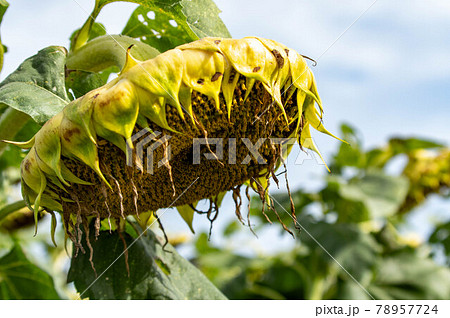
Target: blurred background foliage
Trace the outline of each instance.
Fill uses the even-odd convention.
[[[448,198],[450,183],[450,150],[431,141],[414,138],[406,139],[394,138],[388,141],[384,147],[363,151],[359,137],[350,125],[344,124],[342,128],[343,136],[351,145],[342,144],[335,154],[330,166],[333,173],[326,178],[324,187],[315,193],[299,190],[291,193],[301,231],[297,233],[296,245],[292,250],[269,256],[246,257],[211,245],[205,233],[198,238],[195,244],[197,255],[192,261],[231,299],[372,299],[450,299],[449,223],[435,223],[433,232],[428,241],[421,241],[418,237],[401,235],[398,230],[407,220],[410,213],[432,195]],[[273,199],[283,222],[288,224],[293,222],[290,213],[290,201],[287,194],[275,194]],[[261,212],[262,207],[258,198],[252,198],[250,212],[252,219],[257,219],[256,234],[261,228],[270,226]],[[397,174],[387,172],[386,166],[400,156],[406,160],[403,171]],[[242,231],[242,227],[233,221],[222,234],[232,241],[237,231]]]
[[[296,230],[290,214],[290,200],[288,194],[278,191],[272,198],[282,221],[295,233],[296,239],[292,249],[277,253],[266,254],[256,251],[251,255],[245,255],[237,250],[212,243],[206,233],[198,233],[190,242],[175,234],[168,238],[177,249],[190,248],[190,260],[229,299],[372,299],[450,299],[450,222],[431,221],[431,234],[426,239],[402,234],[401,228],[409,222],[409,216],[433,197],[448,199],[450,184],[450,151],[446,145],[418,138],[392,138],[381,147],[365,150],[362,143],[362,135],[350,124],[342,124],[341,135],[351,145],[341,144],[329,163],[332,174],[326,176],[319,191],[297,189],[291,193],[300,229]],[[20,163],[26,153],[19,148],[1,143],[0,148],[0,299],[43,299],[76,298],[78,290],[86,288],[92,275],[89,261],[85,254],[70,264],[70,243],[66,248],[62,225],[56,231],[58,246],[54,247],[49,237],[50,219],[48,214],[40,216],[40,232],[33,238],[33,215],[25,206],[20,194]],[[167,4],[144,0],[131,2],[141,4],[132,14],[120,37],[121,43],[136,43],[134,50],[143,57],[207,35],[228,36],[228,31],[218,16],[219,11],[211,0],[194,1],[174,0]],[[174,287],[170,290],[165,289],[166,297],[201,297],[193,293],[196,283],[207,287],[203,297],[219,298],[224,297],[173,250],[169,257],[161,250],[161,243],[152,235],[142,237],[130,253],[132,269],[138,268],[140,258],[149,260],[152,264],[147,270],[139,271],[146,281],[124,276],[116,279],[116,285],[107,284],[89,292],[89,298],[145,298],[155,291],[151,277],[156,273],[165,279],[160,282]],[[71,99],[106,83],[111,74],[119,71],[122,61],[112,49],[114,42],[107,38],[103,25],[89,21],[70,36],[71,48],[66,59],[74,67],[65,73],[57,88]],[[24,100],[19,100],[24,109],[18,111],[4,101],[4,89],[0,94],[0,139],[29,140],[41,126],[30,118]],[[278,224],[271,225],[262,214],[260,198],[252,197],[249,211],[255,235],[272,226],[279,226],[281,235],[287,235]],[[122,253],[122,248],[105,253],[105,246],[116,246],[120,238],[108,236],[93,245],[98,255],[107,257],[96,261],[97,268],[107,267],[106,260],[111,260]],[[233,242],[241,233],[250,233],[250,229],[233,220],[222,231],[215,229],[212,234]],[[24,63],[20,74],[32,74],[37,82],[45,82],[45,76],[56,73],[55,69],[40,70]],[[101,70],[88,63],[100,46],[105,48]],[[186,277],[180,276],[167,280],[164,275],[174,269],[196,278],[187,282]],[[97,0],[93,13],[95,17],[103,6],[113,1]],[[0,22],[8,7],[7,1],[0,0]],[[125,241],[129,243],[138,235],[129,227]],[[0,66],[7,48],[0,43]],[[84,48],[75,55],[73,47]],[[0,90],[12,81],[0,83]],[[268,216],[277,223],[275,216],[268,211]],[[120,262],[121,272],[125,273],[125,264]],[[66,282],[70,268],[69,280],[76,284]],[[235,211],[221,211],[231,214]]]

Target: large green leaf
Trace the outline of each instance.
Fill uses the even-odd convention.
[[[220,11],[212,0],[200,0],[192,1],[182,0],[181,3],[183,7],[182,13],[187,17],[186,22],[194,33],[200,38],[211,36],[222,37],[231,37],[231,36],[222,20],[219,17]]]
[[[142,5],[133,12],[122,33],[134,38],[139,38],[142,42],[146,43],[156,48],[162,52],[184,43],[193,41],[208,36],[227,37],[231,37],[226,27],[219,16],[220,11],[212,0],[198,0],[194,1],[182,0],[170,0],[164,2],[147,0],[145,1],[132,1]]]
[[[389,176],[378,170],[371,170],[361,177],[356,177],[352,179],[347,183],[343,181],[339,182],[338,194],[344,199],[363,203],[369,214],[369,217],[374,218],[387,217],[394,214],[403,202],[406,196],[408,189],[408,182],[405,177],[397,176]],[[340,213],[345,213],[345,211],[337,211]]]
[[[111,72],[108,70],[113,70],[114,67],[112,67],[100,73],[88,72],[76,70],[72,70],[68,72],[68,76],[66,78],[66,87],[73,96],[73,98],[78,98],[84,95],[90,91],[106,84],[107,81]]]
[[[15,245],[9,253],[0,259],[0,299],[60,299],[54,287],[53,279],[45,272],[29,261],[26,257],[19,245]]]
[[[127,48],[133,46],[130,52],[133,57],[139,60],[144,60],[152,58],[158,55],[159,51],[152,47],[146,44],[127,36],[117,35],[104,35],[94,39],[75,51],[70,53],[67,58],[67,68],[73,70],[81,70],[89,72],[98,72],[110,67],[115,66],[121,69],[125,63]]]
[[[380,250],[379,246],[372,236],[362,231],[358,226],[351,224],[331,224],[323,222],[311,223],[306,217],[302,221],[303,225],[309,234],[303,234],[300,240],[317,253],[324,262],[330,266],[338,270],[342,279],[352,281],[352,276],[359,282],[366,285],[371,276],[370,270],[374,263]],[[340,265],[344,268],[347,272],[343,271]],[[331,259],[330,255],[334,256]]]
[[[368,208],[364,202],[351,198],[347,198],[343,197],[340,191],[342,186],[347,186],[347,182],[341,178],[335,177],[327,177],[328,184],[320,193],[320,198],[319,200],[324,202],[324,213],[333,212],[337,213],[338,217],[337,221],[343,223],[356,223],[369,220],[371,216]]]
[[[128,261],[130,272],[129,277],[126,268],[125,255],[120,256],[124,250],[124,245],[117,232],[101,232],[97,241],[91,236],[91,241],[93,248],[93,263],[99,276],[97,280],[89,261],[89,253],[73,257],[67,281],[73,281],[82,298],[88,297],[92,299],[224,299],[223,294],[197,269],[188,261],[179,255],[173,247],[168,245],[163,249],[163,242],[149,230],[134,243],[134,239],[130,235],[123,233],[128,248]]]
[[[376,265],[375,280],[370,286],[370,290],[378,299],[441,299],[446,300],[450,299],[450,269],[439,265],[430,258],[425,258],[416,251],[405,251],[385,258]]]
[[[40,51],[35,55],[26,60],[11,74],[0,84],[0,104],[4,104],[29,115],[37,122],[42,124],[62,110],[69,100],[65,88],[65,75],[64,71],[66,54],[65,48],[56,46],[50,46]]]

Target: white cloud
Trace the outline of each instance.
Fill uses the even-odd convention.
[[[418,0],[400,1],[378,0],[373,7],[328,50],[314,70],[326,108],[325,124],[336,132],[339,122],[350,121],[361,127],[368,139],[377,142],[382,138],[395,133],[420,133],[450,136],[449,128],[445,122],[449,115],[447,108],[443,106],[449,98],[443,88],[450,80],[450,2],[445,0],[422,1]],[[317,58],[372,4],[373,0],[356,1],[344,0],[339,1],[325,0],[318,1],[258,0],[215,0],[222,12],[221,16],[235,38],[253,35],[272,38],[289,46],[306,55]],[[15,69],[23,60],[47,45],[68,45],[68,38],[72,31],[83,23],[92,8],[93,0],[61,1],[49,0],[37,2],[13,2],[7,12],[2,23],[2,39],[9,48],[2,77]],[[124,3],[114,3],[105,7],[99,18],[111,33],[119,33],[123,27],[135,5]],[[431,88],[435,85],[438,91],[417,93],[421,86]],[[421,123],[421,130],[417,130],[417,121],[422,117],[427,120]],[[439,100],[435,98],[430,106],[429,96],[441,96]],[[417,109],[421,102],[424,110],[431,108],[433,112]]]
[[[273,38],[294,48],[303,54],[317,58],[327,49],[327,53],[320,59],[321,67],[342,66],[360,70],[376,81],[383,80],[398,85],[409,85],[415,82],[448,77],[450,73],[450,59],[448,58],[450,50],[450,17],[449,2],[443,0],[421,1],[417,0],[407,1],[391,1],[379,0],[333,45],[336,40],[373,2],[372,0],[364,1],[338,1],[315,1],[256,1],[218,0],[217,5],[225,11],[221,14],[234,37],[256,35]]]

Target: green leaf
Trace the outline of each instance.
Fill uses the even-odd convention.
[[[382,168],[393,158],[394,154],[389,147],[386,147],[382,148],[376,148],[369,151],[365,154],[365,167],[368,168],[377,168],[381,169]]]
[[[73,52],[70,52],[67,58],[67,68],[71,70],[80,70],[88,72],[98,72],[110,67],[115,66],[121,69],[125,63],[127,48],[133,45],[130,53],[135,59],[142,60],[146,60],[156,56],[160,53],[155,48],[127,36],[119,35],[103,35],[105,36],[98,37],[90,41],[79,49]]]
[[[335,260],[344,268],[359,282],[363,284],[367,283],[371,276],[371,269],[381,249],[374,238],[368,234],[363,232],[358,226],[351,224],[331,224],[323,222],[311,223],[307,217],[302,222],[310,235],[304,234],[300,240],[312,250],[319,255],[322,261],[338,270],[341,278],[345,280],[353,280],[345,271],[343,271]],[[322,247],[318,246],[318,241]],[[329,256],[332,255],[334,259]]]
[[[74,98],[78,98],[84,95],[90,91],[104,85],[106,83],[111,72],[106,71],[106,72],[97,73],[81,71],[71,70],[66,78],[66,88],[72,92],[74,96]]]
[[[242,228],[242,224],[240,222],[236,221],[232,221],[225,227],[223,231],[223,235],[226,237],[228,237],[237,232]]]
[[[64,71],[66,52],[64,47],[51,46],[40,51],[35,55],[26,60],[11,74],[0,84],[0,102],[9,106],[32,117],[37,123],[42,124],[62,110],[69,100],[65,88],[65,75]]]
[[[255,260],[239,255],[234,254],[232,251],[225,249],[221,249],[211,246],[206,233],[201,233],[195,243],[196,251],[198,255],[195,261],[195,263],[207,277],[213,281],[215,285],[227,294],[236,298],[235,291],[235,281],[238,280],[237,284],[240,291],[242,291],[247,284],[245,282],[245,277],[242,277],[244,271],[245,273],[252,262],[260,262],[259,260]],[[265,264],[267,263],[271,263],[269,259],[267,259]],[[227,291],[223,289],[233,289]],[[260,266],[260,270],[262,270],[262,266]]]
[[[82,298],[88,297],[92,299],[224,299],[223,294],[197,269],[191,263],[180,256],[172,246],[168,245],[163,249],[163,242],[149,230],[135,241],[132,237],[125,233],[123,235],[128,247],[128,262],[130,270],[130,277],[127,273],[125,258],[122,254],[124,250],[124,245],[117,232],[101,232],[98,240],[91,236],[91,241],[93,249],[93,263],[99,276],[97,281],[94,272],[91,268],[88,253],[73,257],[68,278],[69,282],[73,281]]]
[[[29,261],[26,257],[19,245],[16,244],[10,252],[0,259],[0,299],[60,299],[54,287],[53,279],[45,272]]]
[[[370,213],[367,207],[363,202],[351,199],[347,199],[341,195],[340,190],[342,184],[346,185],[345,181],[339,178],[333,177],[329,177],[327,186],[320,193],[321,199],[325,204],[326,209],[324,211],[325,213],[332,212],[336,212],[338,215],[338,222],[343,223],[356,223],[366,221],[370,219]]]
[[[204,233],[200,233],[196,242],[195,243],[195,247],[197,251],[198,252],[202,254],[207,254],[211,252],[216,252],[220,251],[220,250],[212,246],[211,245],[209,241],[208,234]]]
[[[9,4],[8,2],[4,0],[0,0],[0,24],[1,24],[3,17],[6,11],[9,6]],[[0,71],[1,71],[3,67],[3,63],[5,50],[4,46],[1,41],[1,37],[0,40]]]
[[[444,147],[444,145],[440,143],[434,141],[415,138],[393,138],[389,140],[387,147],[381,148],[376,148],[371,150],[366,153],[366,167],[368,168],[373,167],[382,168],[394,157],[400,154],[410,154],[415,151],[421,149],[439,149]]]
[[[348,140],[349,144],[342,143],[339,148],[338,153],[334,156],[333,161],[330,165],[330,169],[334,174],[340,172],[342,168],[347,167],[355,167],[360,168],[363,164],[365,159],[364,154],[358,146],[351,141]],[[349,139],[345,139],[346,141]]]
[[[152,46],[163,52],[176,46],[208,36],[227,37],[231,37],[226,27],[219,16],[220,11],[212,0],[199,0],[195,1],[181,0],[172,0],[163,2],[147,0],[148,1],[131,1],[141,4],[132,14],[122,33],[134,38],[138,38],[143,42]]]
[[[371,170],[362,177],[357,177],[352,179],[347,183],[342,182],[339,187],[338,191],[341,197],[348,200],[360,202],[364,204],[368,211],[371,218],[387,217],[395,214],[407,195],[408,187],[408,183],[407,179],[401,176],[389,176],[378,170]]]
[[[369,295],[358,285],[353,281],[348,280],[340,282],[337,286],[334,286],[337,287],[336,295],[337,295],[335,298],[342,300],[369,300],[371,299]]]
[[[442,299],[448,300],[450,297],[450,270],[445,267],[437,265],[432,259],[422,257],[416,252],[410,252],[407,251],[385,258],[376,265],[375,280],[371,285],[369,290],[377,299]]]
[[[212,0],[202,0],[192,1],[182,0],[181,4],[183,7],[182,13],[187,17],[187,23],[198,38],[209,37],[207,36],[224,37],[231,37],[226,27],[223,22],[219,17],[220,11]]]
[[[391,138],[389,141],[389,145],[392,149],[395,154],[405,153],[409,153],[412,151],[420,149],[425,149],[442,148],[445,146],[442,144],[434,141],[415,138]]]

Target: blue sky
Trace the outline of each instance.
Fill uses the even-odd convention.
[[[330,131],[337,132],[341,122],[348,122],[357,127],[363,136],[366,148],[381,145],[391,136],[423,136],[450,144],[450,2],[445,0],[377,0],[342,1],[323,0],[317,1],[257,0],[215,0],[217,6],[223,11],[221,16],[233,37],[238,38],[254,35],[273,39],[290,47],[305,55],[318,59],[318,65],[313,68],[325,109],[324,123]],[[68,38],[72,31],[83,23],[93,6],[93,0],[39,1],[14,0],[5,16],[1,28],[2,40],[8,47],[2,78],[12,71],[26,58],[47,45],[59,45],[68,46]],[[294,188],[302,186],[320,186],[319,177],[325,174],[325,169],[311,160],[300,166],[289,166],[290,178]],[[123,3],[112,3],[105,8],[98,20],[106,25],[107,31],[112,34],[120,32],[135,5]],[[326,136],[316,135],[316,142],[327,158],[338,147],[338,142]],[[440,202],[432,204],[432,209],[442,210],[448,208]],[[201,221],[197,224],[201,228],[207,227],[207,223]]]
[[[221,16],[234,38],[254,35],[274,39],[291,47],[301,53],[316,59],[320,57],[318,66],[313,68],[326,111],[325,124],[335,132],[342,121],[350,122],[362,130],[367,146],[380,145],[391,135],[418,135],[450,142],[450,126],[446,123],[450,116],[448,104],[450,92],[450,2],[443,0],[417,1],[395,1],[379,0],[354,24],[355,20],[375,1],[371,0],[350,1],[341,0],[337,6],[336,1],[328,0],[315,1],[217,0],[216,4],[223,11]],[[5,15],[1,30],[3,42],[9,47],[2,78],[15,69],[21,61],[47,45],[59,45],[68,46],[68,35],[83,23],[93,4],[93,0],[39,1],[15,0]],[[109,33],[119,33],[135,5],[124,3],[112,3],[105,8],[98,20],[105,23]],[[318,142],[326,152],[336,146],[328,138],[319,136]],[[341,38],[336,40],[346,30]]]

